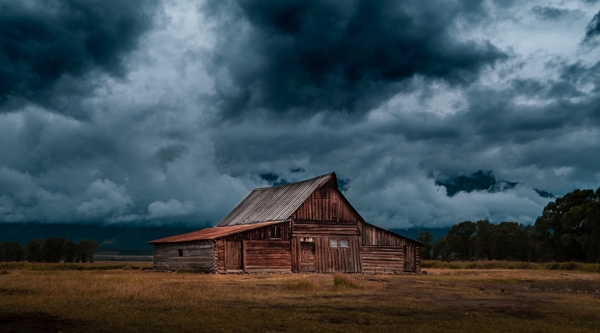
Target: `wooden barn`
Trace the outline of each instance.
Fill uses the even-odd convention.
[[[185,234],[150,241],[154,248],[154,268],[172,270],[186,269],[222,273],[245,272],[344,273],[387,273],[420,272],[420,248],[424,244],[366,222],[339,190],[335,172],[318,177],[285,185],[255,189],[230,213],[216,226]]]

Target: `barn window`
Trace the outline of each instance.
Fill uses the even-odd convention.
[[[273,239],[277,239],[281,238],[281,227],[279,226],[272,226],[271,229],[271,238]]]
[[[338,241],[335,239],[331,239],[330,242],[330,247],[337,247],[338,245]]]
[[[341,241],[340,239],[340,247],[344,248],[348,248],[349,247],[349,243],[348,240],[346,240],[342,239]]]
[[[337,220],[338,214],[338,204],[339,203],[336,202],[332,203],[332,218],[333,220]]]
[[[183,257],[183,250],[181,249],[178,250],[178,255],[179,257]]]

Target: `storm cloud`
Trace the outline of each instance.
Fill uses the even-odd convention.
[[[499,1],[285,1],[156,1],[141,2],[37,1],[2,2],[0,33],[0,99],[0,222],[41,222],[215,225],[255,187],[292,182],[335,171],[347,198],[367,220],[386,227],[445,226],[466,220],[514,221],[532,224],[550,199],[543,191],[561,196],[574,189],[599,187],[600,112],[600,48],[596,47],[599,3],[592,1],[511,2]],[[496,187],[492,190],[476,187],[461,192],[451,180],[468,179],[482,169]]]
[[[137,2],[119,1],[90,1],[68,0],[32,1],[19,1],[1,0],[0,5],[0,92],[0,103],[5,106],[9,99],[21,99],[43,103],[47,103],[60,97],[55,95],[77,95],[90,93],[91,85],[79,90],[77,80],[95,69],[123,79],[126,73],[124,58],[128,52],[136,48],[140,36],[152,27],[152,12],[156,4],[154,0]],[[57,91],[53,89],[57,84],[62,84]]]
[[[205,6],[218,31],[216,46],[211,52],[211,70],[217,78],[217,100],[226,116],[235,116],[241,113],[264,109],[276,113],[311,115],[321,111],[333,111],[364,114],[402,88],[403,81],[416,76],[442,80],[454,85],[467,85],[476,79],[481,69],[507,58],[506,54],[486,39],[461,39],[456,36],[457,29],[477,25],[475,18],[486,14],[476,6],[467,8],[467,4],[430,1],[291,1],[277,2],[253,0],[249,1],[209,1]]]

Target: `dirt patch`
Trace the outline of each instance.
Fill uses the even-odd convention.
[[[2,327],[2,332],[7,333],[26,333],[49,332],[72,331],[78,326],[74,323],[60,318],[43,313],[36,312],[16,314],[12,313],[0,312],[0,327]]]

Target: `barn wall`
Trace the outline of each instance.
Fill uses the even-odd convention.
[[[214,241],[208,241],[201,241],[174,243],[154,244],[153,255],[153,265],[155,269],[181,270],[182,269],[197,270],[207,272],[215,272],[214,249]],[[179,257],[179,250],[183,250],[183,256]]]
[[[249,272],[280,271],[291,272],[291,241],[265,241],[249,240],[243,242],[244,271]]]
[[[355,223],[363,219],[359,216],[338,190],[334,179],[332,179],[324,184],[310,195],[306,201],[294,213],[292,217],[295,221],[325,221],[348,222]]]
[[[271,238],[271,225],[224,237],[215,241],[215,256],[216,268],[218,272],[236,272],[240,271],[253,272],[290,272],[292,264],[291,257],[291,243],[290,239],[291,232],[290,223],[282,223],[277,225],[281,227],[281,234],[280,238],[276,239]],[[236,265],[239,259],[240,265]]]
[[[399,273],[404,271],[404,253],[403,248],[392,246],[363,246],[361,249],[361,261],[364,274],[365,273]]]
[[[228,236],[225,237],[226,240],[272,240],[270,232],[273,225],[269,225],[264,227],[258,228]],[[281,237],[277,240],[282,240],[289,241],[291,234],[291,228],[289,222],[283,222],[285,223],[274,224],[281,227]]]
[[[361,260],[363,267],[363,272],[370,273],[386,272],[395,273],[410,271],[420,272],[420,244],[386,230],[362,222],[360,227],[362,244],[361,253]],[[407,257],[405,253],[414,254]]]

